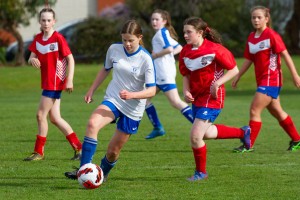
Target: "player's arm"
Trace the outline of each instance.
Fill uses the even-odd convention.
[[[156,93],[156,86],[151,86],[153,87],[149,87],[144,90],[136,92],[130,92],[126,90],[124,90],[120,91],[119,95],[121,96],[119,97],[125,100],[132,99],[144,99],[153,97]]]
[[[235,67],[227,71],[221,78],[216,81],[215,82],[211,87],[210,90],[210,92],[214,98],[215,98],[219,97],[217,95],[219,87],[224,84],[228,81],[232,79],[234,77],[239,73],[239,70],[237,66],[235,66]]]
[[[252,61],[247,59],[245,59],[243,63],[241,68],[236,76],[232,82],[232,87],[235,88],[237,87],[237,83],[238,83],[240,79],[243,75],[250,67],[252,63]]]
[[[294,83],[296,87],[300,88],[300,78],[297,72],[296,68],[292,59],[290,55],[287,50],[285,50],[281,52],[281,55],[285,61],[286,64],[292,76]]]
[[[75,62],[72,54],[70,54],[65,58],[67,59],[68,73],[66,87],[66,91],[70,93],[73,91],[73,82],[74,74]]]
[[[189,75],[185,75],[184,77],[183,75],[183,90],[184,98],[187,103],[190,103],[194,101],[194,99],[191,93],[190,92],[190,79]]]
[[[98,73],[96,78],[91,86],[88,91],[84,98],[85,102],[87,103],[91,103],[93,101],[92,97],[94,93],[94,92],[103,82],[108,75],[110,71],[111,70],[107,70],[103,67]]]
[[[39,60],[38,59],[36,54],[32,52],[31,52],[30,56],[28,60],[28,64],[33,66],[37,68],[40,68],[41,65]]]
[[[173,52],[173,47],[172,46],[168,46],[170,47],[166,48],[159,52],[152,52],[152,58],[155,59],[159,57],[161,57],[167,54],[169,54]]]

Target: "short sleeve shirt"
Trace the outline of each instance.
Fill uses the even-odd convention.
[[[67,64],[66,56],[72,53],[71,52],[68,45],[66,41],[62,35],[55,31],[54,32],[51,37],[46,40],[43,40],[43,33],[37,34],[29,48],[30,51],[36,54],[41,64],[41,88],[45,90],[62,90],[65,88]],[[61,61],[63,64],[62,68],[57,65],[58,61]]]
[[[218,98],[216,99],[211,96],[210,92],[210,88],[214,83],[217,80],[224,75],[224,69],[227,70],[233,69],[236,65],[235,60],[231,52],[221,45],[205,39],[202,44],[199,48],[194,48],[189,44],[185,45],[180,53],[179,64],[180,73],[184,76],[189,76],[190,84],[190,91],[193,96],[195,100],[193,104],[198,107],[205,107],[210,108],[219,109],[223,108],[224,104],[225,93],[225,89],[224,85],[221,85],[218,91]]]
[[[244,57],[250,60],[254,63],[256,79],[257,86],[274,86],[278,87],[282,86],[282,77],[281,64],[280,53],[286,49],[283,41],[279,34],[269,28],[266,28],[259,37],[255,37],[255,32],[250,33],[247,42],[246,47],[244,53]]]
[[[122,43],[118,43],[110,46],[107,52],[105,63],[105,69],[108,70],[113,69],[112,79],[107,87],[106,92],[104,99],[111,102],[125,115],[130,118],[134,120],[141,120],[143,113],[145,109],[146,99],[136,99],[124,100],[120,98],[119,93],[122,90],[126,90],[132,92],[142,91],[147,87],[151,87],[156,86],[155,77],[154,65],[151,56],[147,50],[140,46],[138,50],[131,54],[127,53]]]

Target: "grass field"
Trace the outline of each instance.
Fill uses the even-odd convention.
[[[163,94],[157,95],[153,101],[158,110],[159,114],[167,132],[165,136],[150,141],[143,139],[151,130],[151,126],[146,116],[142,120],[138,134],[133,136],[125,146],[116,167],[112,170],[108,181],[96,190],[85,190],[80,188],[77,181],[67,180],[62,173],[72,170],[72,166],[78,166],[80,162],[68,160],[73,156],[73,151],[64,137],[54,125],[49,125],[49,133],[45,151],[46,160],[37,162],[27,162],[21,161],[33,151],[37,128],[35,116],[40,97],[40,72],[31,67],[10,68],[2,67],[0,73],[0,199],[96,199],[154,199],[171,200],[184,199],[239,199],[259,199],[263,200],[270,199],[286,200],[291,199],[300,199],[299,181],[300,175],[300,152],[287,152],[289,138],[280,127],[275,119],[267,112],[263,113],[263,126],[255,146],[255,152],[246,154],[235,154],[231,152],[232,148],[239,145],[239,140],[213,140],[207,141],[208,153],[207,168],[210,179],[192,184],[185,179],[192,175],[194,170],[194,162],[189,142],[189,130],[191,126],[181,115],[179,111],[171,108]],[[77,65],[75,73],[75,91],[71,94],[63,93],[61,114],[72,126],[82,141],[87,121],[91,113],[101,101],[108,81],[96,92],[93,105],[83,103],[83,97],[96,75],[100,66],[94,65]],[[229,87],[224,109],[216,122],[236,126],[242,126],[248,123],[248,110],[255,88],[255,80],[252,72],[248,72],[242,79],[237,90],[233,90]],[[286,67],[284,67],[285,84],[281,93],[282,107],[292,116],[296,125],[300,130],[300,98],[299,91],[293,85]],[[98,146],[93,162],[98,164],[105,153],[107,145],[113,133],[115,126],[111,125],[100,131],[98,139]],[[294,57],[295,64],[300,67],[300,57]],[[178,86],[181,94],[181,76],[178,74]]]

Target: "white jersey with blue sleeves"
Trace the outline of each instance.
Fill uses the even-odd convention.
[[[170,53],[158,58],[154,59],[154,61],[156,72],[156,83],[160,85],[163,84],[174,84],[177,82],[175,81],[176,75],[176,64],[175,59],[173,53]],[[171,37],[169,32],[167,28],[164,27],[156,32],[152,39],[152,43],[153,53],[157,53],[168,47],[172,46],[174,49],[178,44],[179,46],[179,43]]]
[[[138,50],[131,54],[127,53],[122,43],[117,43],[110,46],[107,52],[105,64],[105,69],[108,70],[113,69],[112,79],[107,87],[106,92],[104,99],[111,102],[125,115],[130,118],[134,120],[141,120],[143,113],[145,109],[146,99],[136,99],[124,100],[120,98],[119,93],[122,90],[126,90],[132,92],[141,91],[145,89],[145,87],[151,87],[156,85],[155,80],[155,76],[154,65],[151,56],[147,50],[140,46]]]

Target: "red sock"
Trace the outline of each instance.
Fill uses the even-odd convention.
[[[259,133],[262,126],[262,122],[259,122],[250,120],[249,123],[249,125],[251,129],[251,136],[250,134],[251,144],[252,146],[250,147],[254,146],[255,141]]]
[[[206,146],[205,144],[204,146],[196,149],[192,147],[194,156],[196,167],[196,171],[204,173],[206,173],[206,155],[207,151]]]
[[[244,132],[241,128],[231,127],[223,125],[217,124],[219,125],[215,125],[218,131],[218,134],[216,139],[224,139],[239,138],[243,138],[244,136]]]
[[[66,140],[67,139],[74,150],[80,150],[82,149],[82,145],[78,138],[77,137],[76,133],[74,132],[66,136]]]
[[[286,119],[278,123],[280,124],[280,125],[290,137],[293,141],[300,141],[300,137],[298,131],[297,131],[295,126],[290,116],[289,115]]]
[[[43,156],[44,154],[44,148],[46,141],[46,137],[45,137],[38,135],[37,136],[35,144],[34,152],[38,153]]]

